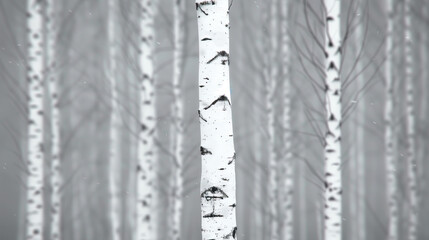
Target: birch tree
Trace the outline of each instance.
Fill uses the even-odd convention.
[[[52,0],[48,0],[46,3],[46,11],[47,19],[46,17],[47,39],[47,58],[48,84],[50,97],[51,125],[51,158],[50,181],[52,189],[51,193],[50,220],[50,239],[55,240],[61,239],[61,197],[62,175],[60,170],[61,162],[60,158],[61,154],[60,133],[60,118],[59,101],[58,78],[56,65],[57,59],[57,46],[56,41],[58,33],[56,13],[58,1]]]
[[[229,78],[229,17],[228,0],[196,0],[196,4],[199,38],[199,112],[201,135],[201,144],[200,149],[202,161],[201,184],[201,198],[202,240],[217,239],[237,239],[236,211],[235,166],[236,155],[234,149]]]
[[[414,98],[414,89],[413,74],[414,66],[412,48],[413,42],[412,44],[411,0],[405,0],[404,5],[404,25],[405,41],[404,39],[405,46],[404,50],[405,64],[404,62],[405,67],[406,101],[406,115],[407,161],[407,167],[409,203],[408,230],[408,240],[417,240],[417,228],[418,220],[417,213],[418,209],[417,188],[417,164],[415,150],[415,121]]]
[[[157,153],[154,140],[155,136],[156,119],[155,104],[155,85],[153,57],[154,41],[154,19],[155,1],[149,0],[140,0],[139,11],[139,26],[140,34],[138,46],[140,79],[139,77],[139,124],[138,155],[137,176],[137,200],[136,204],[137,214],[136,230],[137,234],[137,240],[149,240],[156,239],[155,218],[153,213],[154,207],[155,190],[154,186],[155,182],[155,161],[157,158]]]
[[[270,62],[268,63],[270,67],[269,72],[269,77],[267,87],[267,98],[268,134],[269,139],[268,160],[268,179],[269,184],[268,189],[269,212],[270,240],[279,240],[278,232],[279,228],[278,223],[279,218],[277,214],[278,210],[278,176],[277,178],[278,170],[275,143],[275,135],[276,131],[275,124],[275,91],[279,73],[278,62],[279,57],[278,54],[279,47],[278,38],[278,8],[279,4],[278,0],[274,0],[268,5],[271,7],[269,11],[270,17],[270,49],[269,56]]]
[[[284,213],[283,222],[281,231],[283,240],[293,240],[293,208],[292,204],[293,198],[293,170],[292,153],[291,131],[290,133],[291,125],[290,119],[291,111],[290,82],[290,75],[289,71],[290,63],[289,38],[289,32],[288,34],[289,26],[288,22],[289,0],[283,0],[280,5],[281,9],[281,30],[282,48],[281,46],[282,54],[282,59],[283,79],[283,103],[284,101],[283,109],[283,126],[284,130],[283,137],[285,156],[282,163],[284,177],[282,180],[284,183],[281,190],[283,193],[283,198],[280,202]]]
[[[341,92],[340,69],[341,58],[340,9],[341,0],[324,0],[326,18],[325,25],[325,55],[326,59],[325,64],[325,107],[327,131],[325,135],[325,145],[324,149],[325,157],[325,188],[324,195],[325,199],[324,216],[324,240],[337,240],[341,239],[341,209],[342,197],[341,174],[341,123],[342,119],[341,112]]]
[[[119,183],[120,179],[120,126],[119,128],[120,121],[118,101],[117,82],[117,77],[116,73],[117,69],[117,56],[118,52],[116,38],[117,33],[116,24],[117,20],[116,15],[118,5],[117,0],[109,0],[108,5],[108,29],[109,51],[109,68],[108,75],[110,86],[111,95],[110,98],[111,108],[109,136],[110,140],[109,156],[110,160],[109,165],[109,182],[110,204],[110,212],[111,234],[112,240],[120,240],[121,207]]]
[[[171,228],[170,239],[175,240],[179,240],[181,235],[180,229],[183,204],[182,200],[183,190],[183,157],[184,151],[183,147],[184,141],[184,121],[183,117],[184,113],[184,102],[181,90],[181,81],[184,59],[184,39],[185,31],[184,33],[185,19],[185,0],[173,0],[174,4],[173,10],[174,12],[174,55],[173,78],[173,88],[174,104],[173,108],[175,132],[174,154],[175,158],[175,162],[173,178],[173,184],[171,196],[172,201],[171,214]]]
[[[394,60],[393,55],[393,39],[394,21],[395,21],[393,12],[394,6],[394,0],[387,0],[387,30],[385,54],[386,54],[385,77],[386,81],[385,88],[385,104],[384,109],[385,131],[384,142],[385,140],[385,162],[387,173],[386,183],[387,189],[388,215],[388,240],[398,240],[398,213],[397,190],[397,184],[396,167],[397,169],[394,153],[395,142],[394,140],[396,136],[395,133],[393,118],[394,120],[394,96],[393,71]]]
[[[43,240],[44,208],[43,196],[44,188],[44,145],[43,141],[44,135],[44,130],[43,126],[44,114],[43,100],[44,92],[44,51],[43,53],[44,37],[43,30],[44,22],[42,8],[43,2],[38,0],[27,0],[27,35],[28,47],[27,51],[28,57],[27,62],[28,66],[27,70],[28,90],[28,159],[27,200],[26,225],[27,223],[26,239],[33,240]]]

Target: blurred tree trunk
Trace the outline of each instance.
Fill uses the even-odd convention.
[[[50,220],[50,240],[56,240],[61,239],[61,188],[62,184],[61,163],[60,125],[61,118],[58,104],[59,96],[57,67],[57,42],[58,34],[57,21],[58,1],[52,0],[47,0],[46,5],[47,51],[48,88],[49,86],[51,119],[50,121],[51,127],[51,165],[50,180],[52,189],[51,193]]]
[[[407,153],[407,169],[409,202],[408,231],[408,240],[417,240],[417,230],[418,220],[417,213],[418,209],[417,188],[417,167],[415,149],[415,120],[414,97],[414,86],[413,75],[414,71],[413,52],[412,48],[413,44],[412,25],[411,0],[405,0],[404,9],[404,17],[405,45],[404,52],[405,64],[404,62],[405,70],[406,98],[406,123]]]
[[[387,25],[386,52],[387,60],[386,58],[385,75],[386,77],[385,94],[384,118],[385,122],[385,160],[387,175],[386,179],[388,208],[388,240],[398,240],[398,213],[397,190],[397,181],[396,168],[397,168],[394,154],[395,140],[396,136],[395,125],[393,121],[394,111],[394,93],[393,74],[394,59],[393,48],[394,14],[394,0],[387,0],[387,15],[388,19]]]
[[[116,30],[118,5],[117,0],[109,0],[108,5],[108,18],[109,64],[108,76],[110,85],[110,98],[111,106],[109,136],[110,141],[109,154],[109,183],[110,205],[110,218],[111,236],[112,240],[119,240],[121,235],[121,222],[120,191],[119,187],[120,177],[120,166],[121,168],[120,159],[120,122],[117,86],[117,67],[118,49],[116,37],[117,33],[117,28]]]
[[[325,41],[325,57],[326,55],[325,68],[326,77],[325,82],[325,106],[327,131],[325,137],[325,193],[324,222],[324,239],[329,240],[341,240],[342,213],[341,209],[342,197],[341,174],[341,124],[342,120],[341,111],[341,90],[340,71],[341,55],[340,6],[341,0],[324,0],[326,12]]]
[[[279,43],[278,32],[279,28],[278,23],[278,19],[279,11],[278,13],[279,1],[277,0],[272,0],[271,4],[266,4],[271,7],[269,20],[270,28],[270,48],[269,54],[270,62],[268,63],[270,67],[267,97],[268,132],[269,137],[268,168],[269,183],[268,188],[269,214],[268,214],[270,225],[270,234],[269,240],[279,240],[279,232],[278,201],[278,170],[279,172],[275,144],[276,133],[275,120],[276,117],[275,112],[275,94],[279,76]]]
[[[41,240],[43,237],[44,215],[44,203],[43,199],[44,191],[44,145],[43,141],[44,137],[44,109],[43,104],[44,88],[43,84],[44,80],[44,54],[43,50],[44,42],[44,36],[43,31],[44,23],[42,7],[43,2],[38,0],[27,0],[27,30],[28,50],[27,48],[28,57],[27,62],[28,66],[27,70],[28,90],[28,174],[27,183],[27,208],[26,217],[27,231],[26,239],[33,240]]]
[[[201,144],[200,149],[202,160],[201,185],[201,208],[202,224],[201,228],[203,240],[216,239],[237,239],[236,208],[235,162],[236,158],[233,139],[229,71],[229,16],[228,1],[197,0],[196,5],[198,24],[200,54],[199,59],[199,111],[201,134]]]
[[[155,110],[155,87],[153,54],[154,44],[154,21],[155,1],[149,0],[140,0],[139,13],[140,34],[138,47],[140,76],[139,81],[139,93],[140,97],[139,104],[139,124],[138,155],[137,176],[137,220],[136,224],[137,240],[156,239],[156,229],[154,207],[156,194],[154,185],[156,180],[155,160],[157,159],[157,152],[155,148],[156,111]]]
[[[264,103],[266,108],[266,112],[265,116],[269,118],[268,109],[270,99],[269,99],[268,95],[271,90],[270,83],[270,28],[269,30],[270,22],[270,11],[271,9],[269,4],[262,4],[262,32],[263,44],[262,48],[263,52],[263,79],[265,88],[260,98],[265,98]],[[270,239],[270,225],[271,221],[270,210],[270,204],[264,204],[269,198],[270,187],[263,183],[269,181],[269,171],[266,171],[266,174],[261,174],[261,184],[260,201],[262,216],[262,233],[263,239]],[[269,139],[267,144],[260,144],[261,148],[260,149],[261,152],[260,157],[260,167],[264,169],[268,169],[270,162],[270,143]],[[268,129],[270,128],[269,121],[263,116],[261,122],[267,124],[264,129],[269,134]],[[267,157],[268,161],[262,161],[264,154],[268,155]],[[266,141],[265,136],[263,136],[260,139],[261,143]],[[270,138],[268,134],[266,137]]]
[[[290,80],[290,71],[289,73],[290,63],[289,36],[289,21],[288,17],[289,5],[289,0],[282,0],[280,5],[281,11],[281,45],[282,54],[281,59],[283,87],[283,128],[284,160],[283,158],[282,169],[283,175],[281,179],[282,182],[280,191],[282,192],[280,200],[281,209],[284,213],[282,221],[282,227],[281,231],[283,240],[293,240],[293,198],[294,176],[293,172],[294,166],[292,155],[291,126],[291,111]]]
[[[175,158],[175,164],[172,175],[173,179],[171,193],[171,215],[170,240],[179,240],[181,235],[181,223],[183,204],[182,200],[183,194],[183,172],[184,136],[184,101],[181,89],[181,81],[183,73],[184,58],[185,14],[185,0],[173,0],[174,4],[173,10],[174,12],[174,54],[173,77],[173,121],[175,129],[175,134],[173,146],[173,151]]]

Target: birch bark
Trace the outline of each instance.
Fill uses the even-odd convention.
[[[44,38],[43,29],[44,21],[42,11],[42,1],[36,0],[27,0],[27,29],[28,47],[27,51],[28,57],[27,63],[28,99],[28,163],[27,194],[27,201],[26,222],[27,226],[26,235],[26,239],[33,240],[42,240],[43,236],[44,214],[44,204],[43,200],[44,186],[44,142],[43,144],[44,132],[43,124],[44,116],[43,98],[44,94],[44,54],[43,50]]]
[[[406,95],[406,120],[407,148],[407,167],[409,199],[408,234],[408,240],[413,240],[417,239],[417,228],[418,220],[417,213],[418,209],[417,188],[417,166],[415,150],[415,120],[414,97],[414,88],[413,75],[414,67],[412,47],[412,25],[411,0],[405,0],[404,7],[404,16],[405,46],[404,50],[405,64],[405,73]]]
[[[324,240],[337,240],[341,239],[341,227],[342,223],[341,218],[342,189],[341,182],[341,123],[342,119],[341,112],[341,92],[340,69],[341,57],[340,8],[341,0],[324,0],[326,12],[325,41],[325,57],[326,55],[325,70],[326,75],[325,84],[325,106],[327,127],[327,131],[325,137],[325,188],[324,227]]]
[[[290,79],[290,74],[289,70],[290,64],[289,37],[288,31],[289,27],[288,21],[289,1],[287,0],[281,0],[281,31],[282,57],[281,57],[283,73],[283,102],[284,100],[283,125],[284,130],[283,137],[283,141],[285,145],[284,149],[285,153],[282,166],[284,177],[281,181],[284,181],[281,191],[283,192],[283,198],[281,201],[281,208],[284,213],[283,222],[281,231],[283,240],[293,240],[293,187],[294,183],[293,178],[293,167],[291,133],[290,131],[291,127],[291,112]]]
[[[109,165],[109,182],[110,204],[110,212],[111,234],[112,240],[120,240],[121,219],[120,188],[119,190],[120,172],[120,130],[119,126],[120,122],[117,87],[117,77],[116,73],[117,69],[117,44],[116,40],[117,30],[116,28],[117,0],[109,0],[108,5],[108,28],[109,50],[109,79],[111,95],[111,108],[109,136],[110,140],[110,149],[109,156],[110,160]]]
[[[155,110],[155,85],[153,57],[154,41],[154,19],[155,1],[149,0],[140,0],[140,20],[139,24],[140,28],[139,49],[139,68],[140,72],[139,87],[139,94],[140,98],[139,107],[139,124],[140,126],[138,144],[137,186],[137,220],[136,224],[137,240],[152,240],[156,239],[156,230],[154,210],[155,199],[155,190],[154,185],[156,180],[155,167],[155,161],[157,158],[157,152],[155,148],[156,111]]]
[[[385,104],[384,108],[385,130],[385,160],[387,175],[386,181],[387,189],[388,215],[388,240],[398,240],[398,213],[397,190],[397,179],[396,172],[397,164],[394,156],[395,138],[396,137],[395,132],[393,118],[394,120],[394,96],[393,71],[394,60],[393,56],[393,41],[394,19],[394,0],[387,0],[387,15],[388,19],[387,26],[386,49],[385,48],[387,58],[385,68],[386,83],[385,88]]]
[[[57,46],[56,41],[58,33],[56,13],[58,2],[54,0],[48,0],[46,3],[46,11],[47,19],[46,17],[47,39],[47,58],[48,84],[50,97],[51,119],[50,123],[51,131],[51,164],[50,181],[52,189],[51,193],[50,222],[50,239],[55,240],[61,239],[61,197],[62,175],[60,170],[61,162],[60,157],[61,153],[60,142],[60,112],[58,104],[59,96],[58,81],[58,77],[56,65],[57,59]]]
[[[201,134],[201,145],[200,149],[202,161],[201,188],[202,240],[214,239],[237,239],[236,206],[235,162],[236,158],[233,139],[229,70],[229,19],[228,0],[196,0],[196,4],[199,38],[199,110]]]
[[[170,236],[170,239],[175,240],[179,240],[181,235],[180,229],[183,204],[182,200],[183,190],[183,155],[184,133],[184,122],[183,118],[184,112],[184,102],[181,90],[181,80],[183,67],[184,53],[184,33],[185,4],[185,0],[173,0],[174,4],[174,49],[173,82],[173,89],[174,103],[173,110],[175,131],[176,129],[174,148],[175,164],[173,178],[174,178],[171,196],[172,200],[172,214],[171,212],[172,220],[172,224]]]

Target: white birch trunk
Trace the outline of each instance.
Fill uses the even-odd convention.
[[[108,76],[110,85],[111,97],[110,129],[109,134],[110,143],[109,156],[109,183],[110,205],[111,240],[119,240],[121,237],[121,215],[120,192],[119,186],[120,176],[120,130],[120,121],[118,101],[117,82],[117,77],[116,73],[117,69],[117,44],[116,37],[117,33],[116,24],[117,20],[116,16],[117,12],[117,0],[109,0],[108,5],[108,29],[109,51],[109,69]]]
[[[156,194],[154,185],[156,180],[155,160],[157,159],[157,153],[154,142],[156,125],[155,96],[155,87],[153,54],[154,44],[154,21],[155,1],[149,0],[140,0],[139,12],[140,16],[139,56],[139,63],[140,77],[139,82],[140,86],[139,91],[140,98],[139,107],[139,118],[140,124],[138,146],[137,184],[137,217],[136,224],[137,240],[156,240],[156,230],[154,208]]]
[[[270,60],[269,64],[270,68],[269,78],[267,86],[268,87],[267,100],[268,129],[269,137],[269,150],[268,171],[269,183],[268,188],[269,214],[270,240],[279,240],[279,225],[278,223],[279,219],[277,214],[278,210],[278,166],[275,145],[275,135],[276,131],[275,126],[275,94],[279,71],[278,64],[278,52],[279,48],[278,37],[278,0],[273,0],[270,4],[271,7],[270,12],[270,48]]]
[[[229,5],[227,0],[196,0],[196,4],[199,38],[199,108],[201,135],[201,144],[200,149],[202,161],[201,184],[201,194],[202,240],[208,240],[237,239],[236,208],[235,162],[236,158],[233,139],[229,70]]]
[[[283,199],[281,199],[281,208],[284,212],[282,229],[281,230],[283,240],[293,240],[293,197],[294,173],[293,175],[294,166],[292,157],[291,127],[291,107],[290,84],[290,74],[289,70],[290,64],[289,37],[288,29],[289,29],[288,15],[289,7],[289,0],[282,0],[280,5],[281,9],[281,14],[282,22],[281,20],[282,58],[281,57],[283,73],[282,79],[283,81],[283,99],[284,103],[283,122],[284,133],[283,138],[285,155],[282,166],[284,177],[281,191],[283,192]]]
[[[44,146],[43,142],[44,132],[43,126],[44,114],[43,100],[44,92],[44,54],[43,50],[44,40],[43,28],[44,22],[42,8],[42,1],[36,0],[27,0],[27,26],[28,30],[27,34],[28,42],[28,58],[27,62],[28,66],[27,71],[28,93],[28,160],[27,199],[26,225],[27,223],[26,239],[33,240],[42,240],[43,236],[44,216],[44,204],[43,200],[44,184]]]
[[[52,189],[51,193],[50,220],[50,240],[57,240],[61,239],[61,197],[62,175],[60,169],[61,162],[60,157],[61,153],[60,144],[60,112],[58,104],[59,98],[58,79],[58,75],[56,67],[57,57],[57,46],[56,41],[58,33],[56,13],[57,5],[58,2],[54,0],[48,0],[46,3],[46,11],[47,19],[46,17],[47,39],[47,58],[48,84],[50,97],[51,117],[51,164],[50,181]]]
[[[185,17],[185,0],[173,0],[174,8],[174,49],[173,84],[173,88],[174,104],[173,108],[175,132],[174,153],[176,165],[173,167],[174,171],[173,178],[174,178],[171,196],[172,200],[171,213],[171,217],[170,240],[179,240],[181,235],[181,221],[183,205],[183,160],[184,128],[184,121],[183,117],[184,113],[184,100],[182,96],[181,85],[181,80],[183,68],[184,53]]]
[[[415,122],[414,95],[413,69],[414,67],[412,47],[412,29],[411,31],[412,24],[411,20],[412,16],[411,9],[411,0],[405,0],[404,9],[405,10],[404,17],[405,47],[404,51],[405,63],[405,73],[406,95],[406,120],[407,148],[407,169],[408,183],[409,205],[408,228],[408,240],[417,240],[417,228],[418,220],[417,213],[418,209],[417,188],[417,166],[415,150]]]
[[[325,68],[326,73],[325,86],[325,106],[327,126],[327,131],[325,137],[325,188],[324,227],[324,240],[341,240],[341,228],[342,224],[341,213],[342,194],[341,177],[341,123],[342,119],[341,112],[341,83],[339,74],[341,59],[340,6],[341,0],[324,0],[326,12],[325,41],[325,53],[326,57]]]
[[[384,113],[385,125],[385,161],[387,176],[386,180],[388,209],[388,240],[398,240],[398,213],[397,190],[397,178],[396,171],[397,165],[394,154],[395,140],[396,136],[394,127],[395,125],[393,121],[394,117],[394,95],[393,72],[394,61],[393,46],[393,34],[395,18],[394,17],[394,0],[387,0],[387,15],[388,19],[387,26],[386,49],[385,48],[387,58],[385,68],[386,83],[385,88],[385,100]]]

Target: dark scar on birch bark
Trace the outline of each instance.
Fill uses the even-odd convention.
[[[215,104],[219,101],[228,102],[230,106],[231,104],[228,98],[224,95],[221,96],[210,104],[210,105],[204,108],[204,110],[206,110]]]
[[[205,155],[209,154],[212,155],[212,152],[205,148],[201,146],[200,145],[200,149],[201,155]]]
[[[198,110],[198,112],[199,118],[206,122],[208,121],[204,118],[203,117],[201,114],[200,110]]]
[[[229,239],[231,237],[234,239],[236,239],[236,235],[237,227],[234,227],[232,231],[228,234],[223,237],[223,239]]]
[[[215,1],[213,0],[209,1],[205,1],[198,3],[196,3],[196,10],[200,9],[207,17],[208,13],[207,13],[200,7],[206,5],[211,5],[209,4],[214,5],[215,3]]]
[[[209,64],[219,57],[219,56],[221,57],[225,57],[226,59],[221,60],[221,64],[224,65],[226,65],[227,62],[229,66],[230,61],[229,63],[229,54],[225,51],[221,51],[217,53],[217,55],[208,61],[207,64]]]
[[[204,191],[201,195],[202,199],[203,197],[208,201],[215,199],[219,199],[228,198],[228,197],[224,191],[223,191],[219,188],[215,186],[212,186]]]
[[[334,62],[330,62],[328,69],[328,71],[333,69],[334,70],[338,71],[338,69],[335,64]]]
[[[233,157],[231,159],[228,163],[228,165],[232,164],[235,159],[236,161],[236,153],[234,153]]]
[[[206,41],[213,40],[211,38],[204,38],[200,41]]]

